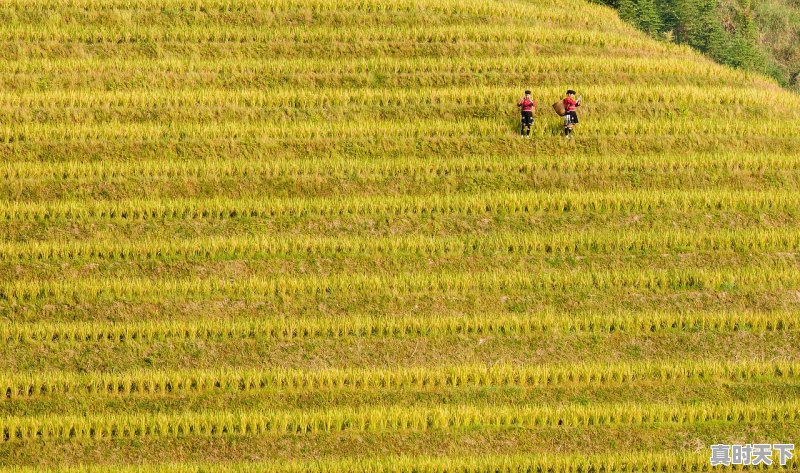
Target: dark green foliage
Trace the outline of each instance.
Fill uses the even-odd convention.
[[[686,44],[703,52],[720,63],[765,73],[775,78],[784,85],[792,85],[792,75],[797,66],[779,54],[770,38],[776,35],[792,38],[783,42],[785,50],[800,49],[800,23],[793,17],[786,19],[785,13],[779,17],[785,21],[776,22],[774,12],[768,19],[765,5],[748,0],[595,0],[601,3],[617,8],[622,19],[633,24],[653,37],[666,38],[681,44]],[[798,7],[783,6],[790,10]]]
[[[624,20],[633,23],[638,23],[638,19],[636,5],[636,0],[619,0],[618,6],[620,17]]]
[[[642,30],[653,36],[657,35],[663,27],[661,17],[655,0],[638,0],[637,9],[638,24]]]

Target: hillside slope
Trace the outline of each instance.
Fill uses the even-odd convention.
[[[770,75],[788,88],[800,91],[800,4],[795,0],[764,0],[755,2],[751,0],[595,0],[596,2],[618,8],[620,17],[656,38],[689,45],[721,63]]]
[[[537,468],[669,471],[707,468],[711,443],[790,442],[800,434],[800,230],[800,97],[785,92],[768,78],[722,67],[685,48],[655,42],[623,23],[612,10],[581,1],[395,0],[7,0],[0,4],[0,176],[0,390],[6,394],[0,405],[0,468],[29,467],[33,471],[81,465],[93,471],[541,471]],[[575,140],[566,141],[551,107],[569,87],[585,97]],[[519,138],[516,101],[526,87],[541,104],[532,139]]]
[[[759,26],[759,42],[761,46],[778,65],[779,77],[783,77],[789,87],[796,91],[800,91],[800,3],[795,0],[765,0],[767,1],[753,3],[757,13],[756,19]]]

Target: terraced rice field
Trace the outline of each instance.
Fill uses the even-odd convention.
[[[794,443],[800,430],[800,99],[758,76],[718,66],[687,49],[650,40],[620,22],[611,10],[581,1],[396,0],[4,0],[0,6],[0,460],[3,471],[282,472],[708,471],[711,443]],[[570,87],[586,100],[574,142],[560,137],[560,120],[548,108]],[[541,104],[531,141],[518,138],[516,101],[526,87]]]

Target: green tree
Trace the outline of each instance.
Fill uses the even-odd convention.
[[[652,36],[656,36],[661,32],[663,23],[657,6],[654,0],[638,0],[637,17],[638,15],[638,26],[644,31]]]
[[[638,27],[639,25],[637,15],[636,7],[636,3],[632,0],[619,0],[619,14],[622,19],[626,21],[634,24]]]
[[[621,18],[654,37],[662,37],[662,33],[669,33],[670,39],[678,43],[686,44],[706,54],[718,62],[736,67],[759,71],[775,77],[783,84],[797,83],[800,76],[800,55],[796,52],[800,49],[793,46],[800,37],[800,12],[793,6],[773,7],[772,11],[759,0],[731,0],[723,2],[719,0],[592,0],[618,8]],[[784,33],[775,41],[763,45],[761,38],[766,34],[772,34],[764,24],[773,24],[772,30]],[[790,0],[771,0],[782,4]]]

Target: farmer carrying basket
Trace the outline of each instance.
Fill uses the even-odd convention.
[[[566,98],[554,104],[553,107],[557,114],[563,117],[564,121],[564,134],[566,138],[573,138],[572,134],[574,126],[579,123],[577,112],[577,108],[581,106],[581,99],[579,96],[576,100],[576,92],[571,89],[567,91]]]

